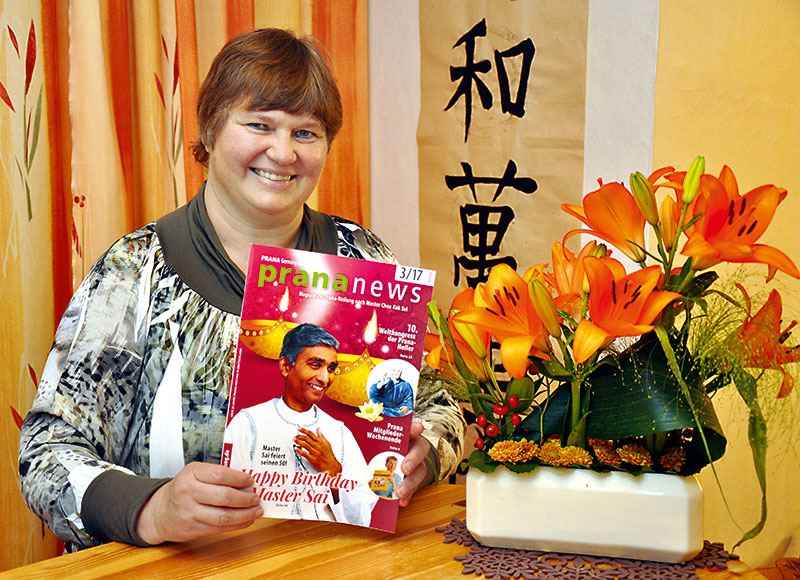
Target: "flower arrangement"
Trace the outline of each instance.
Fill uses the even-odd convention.
[[[581,467],[601,471],[655,472],[692,475],[721,457],[727,443],[710,398],[721,388],[734,387],[749,409],[749,437],[755,469],[762,491],[762,519],[739,542],[758,535],[766,520],[766,468],[767,422],[762,409],[764,401],[785,398],[792,390],[800,349],[787,343],[793,323],[781,329],[782,299],[775,289],[755,314],[748,287],[741,281],[726,288],[714,267],[724,263],[765,263],[769,283],[778,271],[800,279],[798,268],[784,252],[758,242],[788,192],[773,185],[763,185],[741,195],[733,172],[726,165],[717,176],[705,173],[705,160],[698,156],[685,172],[666,166],[647,177],[633,172],[628,189],[622,183],[607,183],[585,196],[582,206],[563,204],[561,208],[586,226],[567,232],[562,241],[552,245],[552,263],[533,265],[522,276],[504,263],[493,267],[486,282],[458,293],[446,315],[430,302],[428,315],[440,334],[425,359],[428,364],[460,385],[475,414],[479,436],[467,466],[489,473],[500,465],[520,474],[541,465]],[[585,232],[600,240],[587,243],[575,254],[566,247],[568,239]],[[612,256],[611,246],[638,265],[631,274]],[[499,360],[493,360],[492,341],[499,344]],[[649,228],[653,247],[645,243]]]

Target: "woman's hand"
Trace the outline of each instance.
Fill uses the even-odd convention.
[[[404,478],[397,487],[395,492],[401,506],[406,506],[425,479],[427,474],[427,468],[424,461],[431,448],[430,443],[420,435],[425,427],[419,422],[411,422],[411,439],[408,453],[400,465]]]
[[[136,530],[140,537],[150,544],[159,544],[166,541],[184,542],[200,537],[249,527],[263,512],[258,497],[253,491],[254,483],[252,477],[240,471],[218,465],[197,462],[186,465],[173,480],[159,488],[144,505],[138,516]]]

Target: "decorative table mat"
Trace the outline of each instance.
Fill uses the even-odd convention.
[[[537,551],[487,547],[481,544],[471,536],[464,522],[454,517],[449,524],[435,529],[444,535],[444,544],[455,543],[470,547],[470,551],[464,556],[457,555],[453,558],[463,564],[462,575],[473,574],[495,580],[508,580],[518,578],[526,580],[581,580],[586,579],[609,580],[692,580],[697,578],[695,569],[712,569],[725,570],[729,560],[738,560],[738,556],[726,552],[722,544],[705,541],[702,551],[692,560],[678,564],[617,558],[600,557]]]

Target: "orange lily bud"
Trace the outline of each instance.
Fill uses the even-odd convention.
[[[538,279],[534,278],[529,282],[529,294],[535,310],[539,315],[549,334],[554,337],[561,337],[561,329],[558,318],[556,306],[551,294]]]
[[[457,321],[451,318],[453,326],[473,352],[477,358],[485,358],[487,354],[485,343],[482,339],[482,333],[475,325]]]
[[[673,197],[667,196],[662,202],[659,209],[659,213],[661,224],[661,233],[664,246],[667,251],[671,250],[675,240],[678,224],[678,220],[675,215],[675,209],[677,205]]]
[[[630,174],[630,181],[631,191],[637,206],[640,210],[647,221],[652,225],[657,225],[659,219],[654,192],[652,185],[642,173],[638,172]]]
[[[608,247],[604,244],[600,243],[595,246],[591,251],[590,255],[598,258],[605,257],[609,255]]]
[[[684,178],[682,200],[684,204],[688,204],[693,201],[699,188],[700,177],[705,171],[705,159],[701,156],[697,156],[692,162],[689,167]]]

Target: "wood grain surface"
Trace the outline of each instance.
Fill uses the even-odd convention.
[[[184,544],[170,544],[149,548],[139,548],[118,543],[112,543],[0,573],[0,580],[11,578],[16,580],[48,578],[63,580],[78,578],[85,580],[100,578],[207,579],[235,578],[241,580],[264,578],[287,579],[321,579],[338,578],[350,580],[383,578],[434,579],[466,578],[461,573],[461,564],[452,557],[468,552],[468,548],[454,544],[446,545],[435,527],[447,524],[453,518],[465,518],[464,489],[463,485],[440,485],[425,489],[416,496],[410,506],[401,509],[395,534],[359,527],[325,522],[263,519],[245,530],[205,538]],[[728,571],[700,571],[698,576],[705,580],[744,580],[783,579],[775,568],[754,570],[738,562]]]

